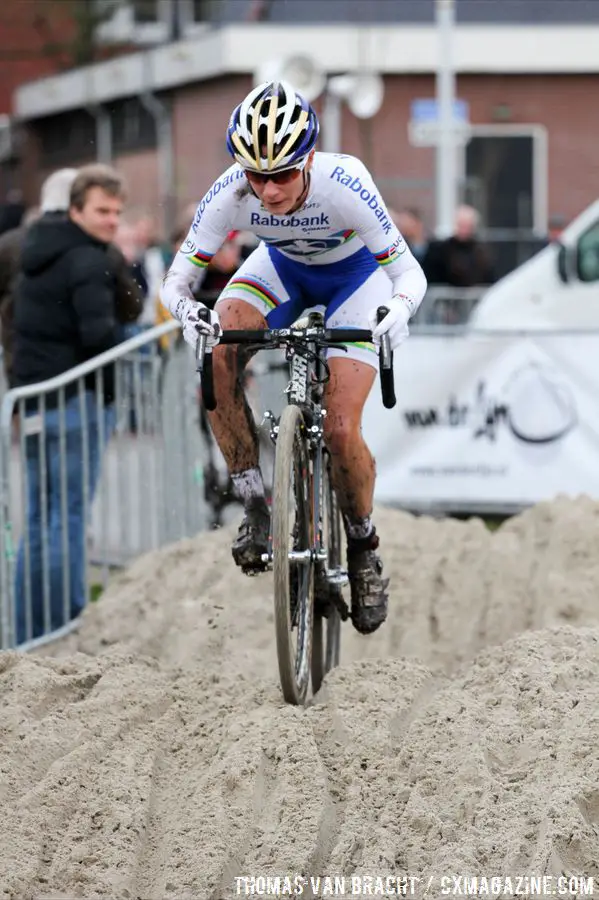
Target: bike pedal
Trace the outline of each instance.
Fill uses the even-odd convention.
[[[338,612],[342,621],[346,621],[350,616],[350,610],[342,595],[340,590],[338,591],[331,591],[332,601]]]

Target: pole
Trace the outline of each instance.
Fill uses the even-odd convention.
[[[329,83],[325,89],[322,116],[322,124],[323,130],[322,147],[323,151],[331,153],[339,153],[341,141],[341,127],[342,101],[340,96],[332,90]]]
[[[436,86],[439,130],[436,153],[436,203],[437,235],[442,238],[452,234],[458,192],[457,179],[456,143],[453,125],[454,118],[455,82],[452,48],[455,17],[455,0],[436,0],[436,17],[438,41],[438,62]]]

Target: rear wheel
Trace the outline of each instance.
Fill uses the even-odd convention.
[[[333,573],[339,574],[341,563],[341,519],[336,496],[332,483],[329,457],[325,456],[323,471],[322,509],[323,513],[323,539],[327,554],[326,569],[317,579],[317,583],[320,587],[315,603],[312,657],[312,686],[314,694],[320,689],[324,676],[333,668],[339,664],[340,653],[341,617],[337,600],[341,600],[341,585],[330,582],[327,576]]]
[[[272,520],[275,630],[280,679],[285,701],[292,704],[303,704],[306,698],[310,676],[313,618],[313,565],[311,555],[313,540],[313,529],[311,519],[310,466],[302,413],[296,405],[285,406],[280,419],[276,444],[272,514]]]

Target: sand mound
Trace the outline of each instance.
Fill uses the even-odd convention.
[[[454,874],[503,875],[564,873],[598,877],[599,791],[599,505],[583,498],[542,504],[490,534],[480,522],[436,521],[382,509],[376,517],[393,586],[390,620],[379,634],[365,639],[344,628],[342,667],[333,672],[313,705],[304,710],[283,706],[277,681],[269,578],[245,579],[229,564],[230,531],[198,537],[137,561],[84,618],[81,629],[48,655],[0,654],[0,797],[3,825],[0,846],[0,898],[100,897],[148,900],[225,900],[236,895],[236,875],[344,876],[350,897],[351,876],[405,874],[419,878],[415,895],[424,897],[429,879]]]

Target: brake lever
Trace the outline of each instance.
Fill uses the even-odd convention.
[[[381,336],[380,347],[379,365],[382,396],[384,407],[390,409],[396,405],[396,400],[394,384],[393,353],[391,347],[389,335],[386,333]],[[390,310],[384,306],[377,307],[377,324],[380,324]]]
[[[196,372],[199,374],[203,373],[207,343],[207,334],[201,330],[198,335],[198,339],[196,345]],[[203,308],[198,311],[198,318],[209,324],[210,322],[210,312],[207,308]]]

